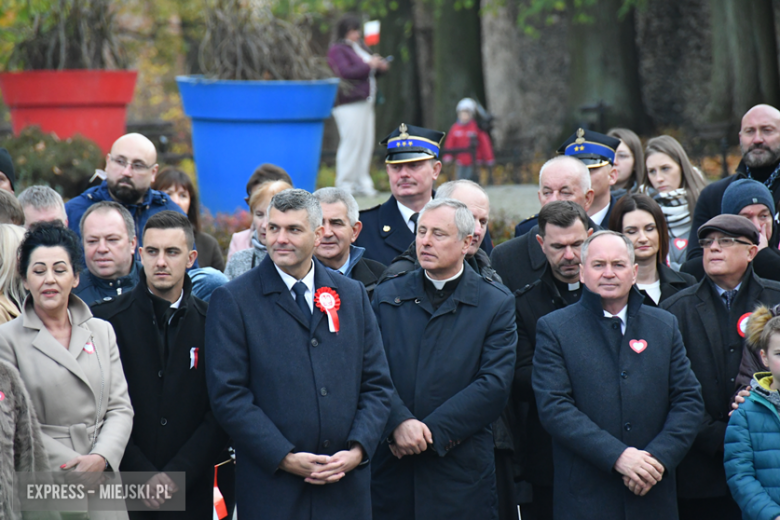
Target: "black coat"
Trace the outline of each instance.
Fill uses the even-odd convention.
[[[538,213],[520,222],[515,228],[515,237],[521,237],[533,228],[538,225]],[[610,216],[616,202],[619,197],[612,191],[609,204],[609,207],[600,225],[600,228],[607,229],[608,227]]]
[[[371,515],[369,463],[358,466],[336,483],[324,486],[310,485],[303,478],[277,469],[285,456],[292,451],[332,455],[358,442],[371,458],[380,440],[389,414],[392,385],[378,327],[364,288],[360,283],[334,272],[315,259],[314,288],[330,287],[339,295],[341,303],[337,312],[340,324],[339,333],[330,332],[326,315],[315,306],[312,317],[304,316],[270,258],[266,256],[258,266],[214,291],[209,308],[206,330],[208,387],[215,415],[231,437],[236,449],[237,504],[243,518],[299,520],[312,519],[368,519]]]
[[[416,245],[413,241],[405,252],[395,258],[390,265],[387,266],[380,279],[380,283],[388,278],[392,278],[419,268],[420,267],[416,251]],[[487,279],[497,281],[501,283],[503,282],[491,265],[489,255],[480,248],[474,256],[466,261],[474,270]]]
[[[424,271],[419,269],[381,283],[375,291],[372,303],[379,323],[395,389],[385,436],[389,436],[403,420],[415,418],[425,423],[433,434],[433,444],[422,454],[395,459],[384,441],[379,447],[372,463],[372,495],[374,520],[394,519],[417,520],[453,518],[489,520],[496,517],[496,493],[493,442],[490,424],[499,417],[509,398],[515,359],[516,334],[513,296],[502,286],[487,280],[467,266],[453,294],[435,311],[424,288]]]
[[[505,286],[513,292],[533,283],[540,278],[547,264],[547,259],[536,238],[539,229],[537,225],[524,235],[507,241],[495,247],[490,257],[492,266],[500,276]],[[589,219],[589,229],[596,231],[602,229]]]
[[[537,324],[537,343],[534,357],[532,381],[542,424],[553,437],[554,468],[554,515],[556,519],[631,520],[677,519],[675,469],[693,442],[703,414],[700,386],[691,370],[675,317],[662,310],[644,305],[638,291],[632,290],[629,297],[625,335],[621,333],[620,319],[604,317],[600,296],[585,289],[579,302],[542,317]],[[648,451],[666,467],[664,478],[643,497],[636,496],[625,486],[620,475],[612,468],[628,446]],[[638,352],[630,345],[644,339],[645,347]]]
[[[413,233],[409,228],[398,209],[396,198],[392,196],[384,203],[372,208],[360,211],[360,220],[364,227],[353,245],[366,248],[364,257],[377,261],[385,265],[390,265],[395,258],[406,251],[410,244],[414,242],[415,238]],[[487,232],[480,247],[489,255],[493,248],[489,232]]]
[[[697,283],[695,278],[691,275],[686,273],[677,272],[664,264],[659,264],[658,269],[661,293],[659,304],[662,303],[678,292]],[[644,304],[655,307],[659,306],[653,300],[643,289],[638,291],[645,297]]]
[[[532,382],[533,359],[536,345],[536,330],[538,319],[556,310],[564,308],[566,304],[554,282],[552,273],[548,263],[540,279],[515,292],[518,337],[516,366],[513,385],[513,401],[516,406],[516,415],[521,423],[515,428],[516,446],[519,450],[522,469],[522,479],[536,485],[553,486],[553,468],[552,439],[540,423]]]
[[[134,289],[109,302],[97,304],[92,309],[94,315],[111,323],[116,333],[117,343],[135,414],[132,432],[120,466],[121,471],[186,471],[186,513],[180,513],[181,518],[206,520],[212,517],[212,492],[214,467],[228,440],[226,433],[219,426],[211,410],[206,385],[204,332],[208,304],[192,296],[189,277],[185,277],[185,292],[180,310],[174,314],[172,320],[178,320],[178,332],[172,345],[165,366],[161,364],[161,339],[144,273],[141,271],[139,282]],[[155,513],[130,513],[133,518],[158,518]],[[192,367],[191,349],[197,349],[197,365]],[[169,518],[172,513],[167,513],[159,518]]]
[[[681,498],[703,498],[729,496],[723,464],[723,445],[731,404],[743,351],[743,339],[737,332],[737,322],[744,314],[752,312],[758,303],[773,305],[780,302],[780,283],[761,279],[748,268],[730,313],[708,278],[678,293],[660,306],[676,316],[693,370],[701,384],[706,414],[692,449],[678,468],[679,493]]]
[[[376,286],[385,270],[385,265],[379,262],[365,258],[361,258],[354,266],[350,274],[350,278],[361,282],[365,288],[369,298],[370,299]]]
[[[728,187],[734,182],[741,179],[747,178],[744,162],[740,162],[735,174],[710,184],[703,189],[696,204],[692,218],[692,223],[686,253],[686,262],[682,265],[680,270],[693,276],[700,281],[705,275],[702,263],[703,251],[698,242],[697,230],[710,219],[721,214],[721,208],[723,195]],[[762,278],[772,280],[780,280],[780,253],[777,249],[780,242],[780,227],[777,223],[777,213],[773,224],[774,228],[770,246],[760,251],[753,262],[753,267],[756,274]],[[775,183],[771,189],[775,203],[776,208],[780,208],[780,183]]]

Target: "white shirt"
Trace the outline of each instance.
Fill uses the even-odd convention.
[[[637,288],[646,292],[648,296],[650,296],[657,305],[661,296],[660,279],[651,284],[641,284],[637,283]]]
[[[627,311],[627,304],[615,315],[611,314],[605,310],[603,311],[605,317],[610,318],[616,317],[620,319],[621,323],[621,334],[625,334],[626,329]]]
[[[428,280],[434,285],[437,290],[441,290],[447,282],[455,280],[463,274],[464,270],[464,265],[461,265],[460,271],[454,276],[450,278],[443,280],[438,280],[432,279],[429,275],[427,271],[425,271],[425,275]]]
[[[608,211],[610,206],[609,202],[605,207],[590,217],[593,222],[598,225],[601,226],[602,222]]]
[[[415,223],[411,220],[412,214],[413,216],[417,212],[405,206],[397,201],[397,205],[400,212],[410,231],[415,232]]]
[[[307,287],[307,291],[305,292],[304,297],[308,305],[311,312],[313,312],[314,275],[314,263],[312,259],[312,264],[310,270],[304,278],[300,280]],[[292,290],[293,285],[299,281],[292,276],[282,271],[275,263],[274,266],[287,287],[294,300],[296,299],[296,295]]]

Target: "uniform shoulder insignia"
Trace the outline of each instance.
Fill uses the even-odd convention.
[[[360,210],[359,213],[363,213],[372,211],[377,210],[381,207],[381,204],[377,204],[376,206],[369,208]]]
[[[515,291],[515,295],[519,297],[523,295],[528,292],[539,284],[541,283],[541,279],[539,279],[532,283],[526,285],[522,288]]]
[[[527,218],[520,222],[523,223],[539,218],[538,217],[538,213]]]

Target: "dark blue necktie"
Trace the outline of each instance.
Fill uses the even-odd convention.
[[[731,291],[726,291],[721,295],[726,305],[727,309],[731,310],[730,309],[736,296],[738,292],[737,290],[729,290]]]
[[[296,302],[303,314],[307,319],[311,318],[311,314],[312,314],[304,295],[308,289],[306,285],[303,282],[299,281],[293,285],[292,289],[295,294],[296,298]]]

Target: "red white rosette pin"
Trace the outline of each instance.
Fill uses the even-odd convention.
[[[330,332],[337,333],[339,332],[339,320],[337,312],[340,307],[340,297],[332,288],[322,287],[314,293],[314,303],[321,311],[327,313],[329,328]]]

